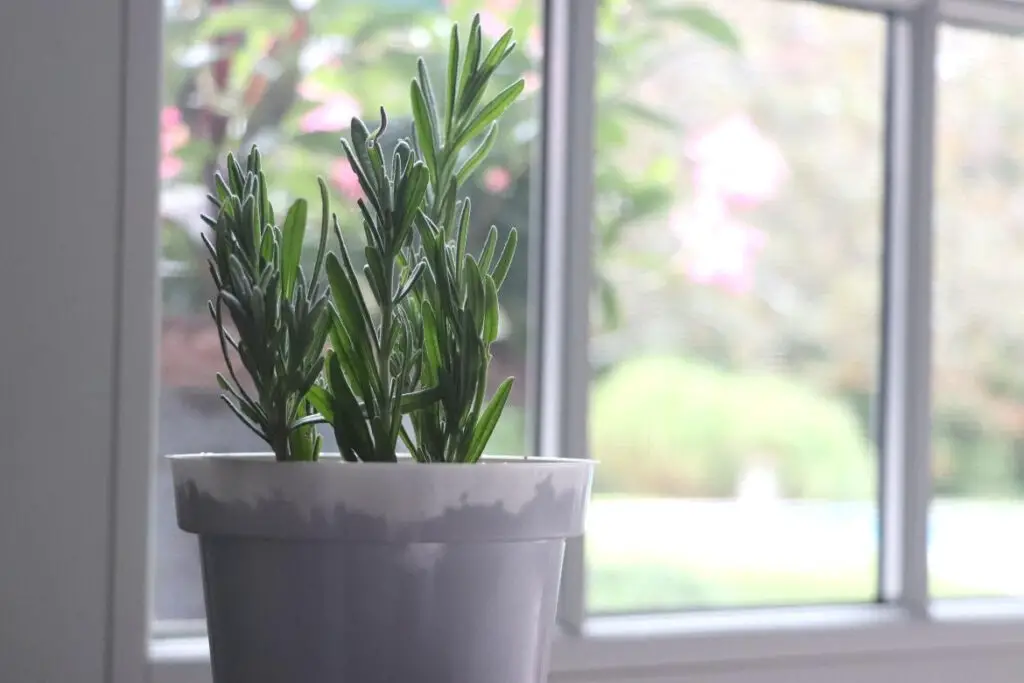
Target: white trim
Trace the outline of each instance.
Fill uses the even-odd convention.
[[[117,282],[116,338],[115,343],[111,475],[112,487],[111,518],[112,550],[111,564],[112,636],[108,641],[111,681],[142,681],[138,654],[146,649],[150,623],[150,582],[148,574],[151,542],[149,510],[153,483],[152,468],[155,447],[158,323],[159,314],[158,259],[158,151],[163,22],[162,3],[139,0],[124,0],[122,11],[122,59],[123,89],[121,103],[121,186]]]
[[[545,6],[546,40],[544,98],[543,196],[544,213],[539,238],[542,242],[540,357],[537,435],[538,455],[550,457],[588,458],[587,423],[590,376],[589,349],[589,307],[592,260],[591,241],[593,202],[593,133],[597,0],[574,1],[550,0]],[[578,632],[585,616],[585,559],[583,538],[572,538],[567,542],[559,604],[558,621],[570,631]]]
[[[969,603],[936,609],[936,621],[910,620],[902,610],[878,605],[760,610],[649,617],[610,617],[591,620],[581,637],[562,635],[554,642],[551,681],[693,680],[692,676],[706,672],[743,673],[743,680],[755,683],[772,679],[772,675],[813,665],[838,671],[864,661],[880,662],[880,675],[871,682],[927,681],[912,674],[916,669],[948,656],[967,661],[1012,655],[1024,667],[1024,611],[1019,603],[999,602],[988,604]],[[204,638],[155,640],[150,650],[153,664],[152,683],[209,683],[208,648]],[[1019,669],[1007,669],[1005,677],[982,676],[971,683],[1007,683],[1019,681]],[[960,683],[965,679],[947,678],[939,680]]]
[[[890,24],[888,91],[887,210],[886,221],[883,390],[881,505],[883,523],[880,584],[882,597],[921,617],[926,614],[929,602],[927,540],[931,479],[931,302],[933,133],[935,114],[935,53],[937,26],[936,6],[930,2],[904,17],[893,18]]]
[[[0,90],[8,95],[0,109],[0,130],[4,130],[4,181],[0,186],[0,204],[5,208],[3,245],[0,249],[0,313],[3,330],[0,334],[0,458],[5,468],[0,487],[0,676],[10,682],[141,683],[147,676],[146,544],[147,540],[148,439],[153,427],[152,413],[132,394],[154,370],[152,323],[155,268],[155,219],[157,124],[161,24],[159,3],[136,0],[64,2],[55,21],[53,3],[0,3],[0,37],[6,58],[0,67]]]

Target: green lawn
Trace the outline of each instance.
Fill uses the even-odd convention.
[[[779,510],[747,509],[730,501],[668,501],[653,499],[634,499],[596,494],[589,513],[586,539],[588,608],[593,612],[631,612],[710,608],[870,602],[877,598],[877,554],[871,524],[852,512],[857,521],[851,525],[849,508],[837,510],[829,503],[783,503]],[[936,544],[931,577],[934,597],[981,597],[1019,592],[1018,554],[1012,548],[972,531],[978,528],[1012,527],[1021,523],[1013,509],[993,504],[952,502],[940,505],[944,544]],[[983,545],[967,546],[972,540]]]
[[[802,574],[735,570],[709,572],[698,567],[674,566],[662,564],[624,564],[590,563],[587,576],[589,609],[593,612],[628,612],[710,608],[870,602],[876,599],[875,574],[869,569],[856,573],[810,576]],[[940,597],[969,595],[980,596],[984,593],[974,587],[945,582],[933,586],[933,593]]]

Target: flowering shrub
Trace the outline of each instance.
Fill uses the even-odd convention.
[[[189,130],[182,120],[181,113],[176,107],[165,107],[161,110],[160,121],[160,142],[161,152],[159,173],[162,180],[168,180],[172,179],[181,173],[184,167],[184,161],[174,154],[189,140]]]
[[[769,201],[777,195],[788,171],[781,149],[760,131],[746,115],[736,115],[694,135],[686,146],[685,154],[693,164],[693,180],[694,198],[689,211],[675,210],[670,219],[670,228],[681,244],[677,259],[690,279],[697,284],[718,286],[733,294],[747,294],[754,288],[756,255],[765,246],[767,234],[737,218],[736,213]]]

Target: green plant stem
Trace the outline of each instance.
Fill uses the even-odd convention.
[[[388,288],[387,292],[381,292],[384,297],[380,304],[381,313],[380,342],[378,349],[378,375],[380,379],[382,392],[382,415],[390,417],[391,413],[391,398],[390,391],[391,377],[390,372],[393,305],[391,286],[393,279],[393,259],[388,259],[384,261],[385,281]]]

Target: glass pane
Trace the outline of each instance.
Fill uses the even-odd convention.
[[[360,188],[344,159],[338,140],[355,114],[373,122],[380,104],[388,108],[392,145],[399,135],[409,135],[409,86],[419,54],[427,59],[435,87],[442,86],[451,20],[462,22],[465,36],[474,11],[481,11],[484,40],[491,43],[508,27],[514,27],[520,46],[495,78],[498,89],[524,73],[528,84],[523,98],[503,119],[502,132],[488,162],[466,188],[473,201],[473,249],[480,249],[487,226],[497,225],[501,242],[510,225],[521,229],[518,256],[502,290],[502,339],[494,348],[491,376],[496,382],[510,375],[517,378],[509,403],[488,448],[492,454],[523,454],[526,442],[524,430],[527,282],[532,142],[537,138],[542,45],[539,0],[472,2],[465,0],[352,0],[228,2],[221,0],[166,0],[164,107],[161,114],[162,244],[163,321],[160,356],[159,454],[267,450],[221,403],[214,377],[223,364],[215,329],[205,309],[212,292],[199,232],[211,175],[226,153],[259,143],[278,207],[302,195],[311,202],[311,216],[320,217],[316,175],[326,177],[341,224],[358,243],[362,240],[355,204]],[[196,539],[177,531],[168,469],[162,459],[157,469],[155,618],[163,620],[203,617]],[[318,230],[310,227],[307,257],[312,261]]]
[[[885,21],[881,16],[813,4],[770,0],[717,0],[706,3],[710,13],[658,1],[604,2],[600,30],[594,327],[591,341],[590,448],[599,464],[587,540],[589,608],[593,611],[634,611],[706,607],[865,601],[877,595],[877,464],[872,440],[880,330]]]
[[[1024,295],[1024,157],[1024,104],[1018,93],[1024,70],[1024,42],[1009,37],[956,28],[942,28],[937,66],[938,112],[936,139],[933,343],[933,466],[935,497],[932,505],[929,555],[932,590],[937,597],[1002,595],[1024,595],[1024,556],[1012,542],[1024,521],[1024,326],[1017,297]]]

